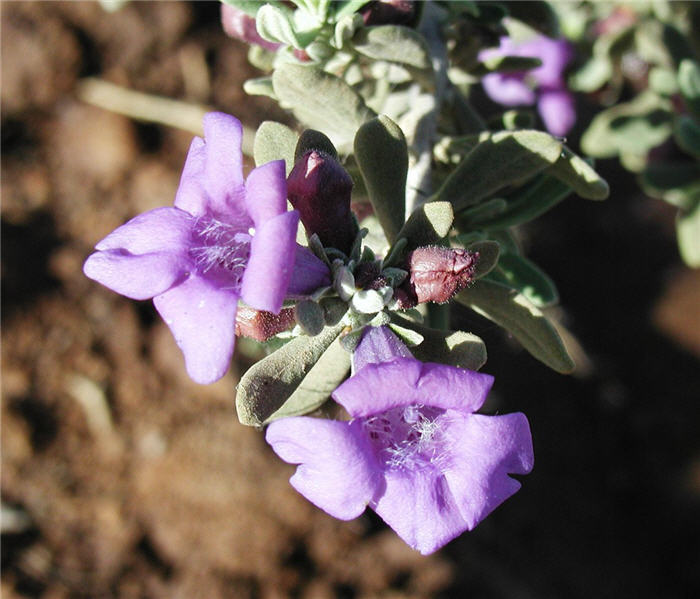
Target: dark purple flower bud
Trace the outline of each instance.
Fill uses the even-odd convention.
[[[266,341],[275,335],[290,328],[295,323],[294,308],[282,309],[278,315],[271,312],[256,310],[244,305],[239,305],[237,310],[235,324],[235,335],[247,337],[260,342]]]
[[[409,280],[402,286],[408,297],[418,303],[431,302],[442,303],[446,302],[456,293],[464,288],[472,281],[475,267],[479,257],[478,253],[464,249],[435,246],[419,247],[408,255]]]
[[[221,8],[221,20],[223,29],[229,36],[247,43],[258,45],[268,50],[275,51],[281,44],[265,40],[258,34],[255,19],[234,6],[222,3]]]
[[[297,161],[288,178],[287,186],[289,200],[298,212],[308,235],[317,234],[325,247],[335,247],[348,255],[359,230],[350,208],[351,193],[353,184],[351,177],[334,158],[323,152],[315,150],[309,150]]]
[[[367,4],[359,11],[366,26],[389,24],[411,26],[415,25],[417,14],[416,2],[412,0],[377,0]]]
[[[370,289],[377,290],[387,285],[386,278],[382,277],[378,262],[361,262],[356,268],[354,274],[355,282],[357,289]]]

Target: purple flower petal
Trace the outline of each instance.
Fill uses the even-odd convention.
[[[84,265],[83,270],[87,276],[114,291],[130,298],[138,300],[149,299],[168,290],[175,284],[186,276],[186,270],[183,266],[182,257],[174,252],[155,252],[138,255],[130,254],[122,250],[108,250],[96,252],[89,256]]]
[[[493,377],[486,374],[439,364],[425,363],[409,358],[397,358],[390,362],[367,365],[337,388],[332,397],[354,417],[365,417],[401,406],[419,405],[473,412],[481,407],[493,383]],[[386,391],[378,393],[378,388]]]
[[[356,373],[369,364],[390,361],[396,358],[412,358],[412,355],[408,349],[389,328],[385,326],[377,327],[368,326],[364,331],[360,342],[356,348],[352,356],[353,372]]]
[[[564,70],[573,56],[573,48],[570,43],[562,39],[552,39],[545,36],[538,36],[517,46],[507,38],[502,38],[499,49],[488,49],[481,52],[479,56],[482,60],[497,55],[509,55],[538,58],[542,61],[541,66],[526,72],[502,74],[496,73],[485,76],[482,80],[484,90],[491,99],[506,106],[531,105],[537,101],[539,112],[548,131],[554,135],[565,135],[575,123],[575,110],[573,97],[566,89]]]
[[[486,94],[494,101],[507,106],[530,105],[534,104],[536,100],[536,95],[534,91],[524,83],[522,75],[492,73],[483,77],[481,81]]]
[[[205,213],[207,208],[207,198],[203,183],[206,148],[204,140],[198,136],[192,140],[184,165],[174,203],[175,207],[185,211],[194,216],[199,216]]]
[[[547,130],[552,134],[558,136],[564,136],[570,131],[576,121],[575,102],[573,95],[565,90],[547,90],[540,93],[538,104],[538,111]]]
[[[326,264],[318,258],[307,248],[297,244],[295,251],[295,261],[293,274],[289,283],[289,287],[287,293],[287,297],[296,298],[304,297],[309,295],[319,288],[330,285],[330,272]]]
[[[234,333],[235,317],[238,297],[230,290],[217,288],[212,282],[198,275],[192,275],[181,284],[154,298],[156,308],[172,332],[178,345],[183,352],[188,373],[193,380],[202,384],[214,382],[223,376],[229,366],[234,346]]]
[[[545,36],[539,36],[518,46],[517,55],[539,58],[542,62],[541,66],[528,72],[540,86],[548,86],[559,87],[563,86],[563,72],[566,66],[573,56],[573,49],[570,43],[563,39],[552,39]]]
[[[204,118],[205,139],[194,138],[188,153],[174,207],[156,209],[134,218],[97,244],[97,252],[88,258],[84,268],[87,275],[120,293],[138,299],[153,297],[157,308],[173,332],[184,354],[188,372],[196,382],[208,383],[220,378],[228,367],[233,349],[236,307],[239,296],[259,311],[279,312],[288,290],[290,280],[296,267],[298,284],[291,286],[294,293],[306,293],[330,282],[327,266],[306,251],[299,253],[295,241],[299,217],[298,212],[286,212],[286,181],[283,161],[276,161],[253,170],[246,187],[243,181],[241,145],[242,127],[236,118],[220,113],[208,113]]]
[[[193,219],[188,213],[177,208],[163,207],[148,211],[135,217],[116,229],[102,240],[95,245],[96,249],[100,251],[109,250],[126,250],[132,254],[143,254],[162,251],[175,251],[183,253],[182,249],[189,240],[193,224]]]
[[[507,474],[528,474],[532,469],[534,462],[531,434],[526,417],[521,412],[500,416],[462,415],[451,413],[445,433],[451,457],[449,465],[443,472],[468,529],[472,529],[493,510],[520,488],[520,483]]]
[[[532,445],[528,422],[522,414],[492,417],[471,414],[481,406],[492,383],[492,376],[437,364],[422,364],[415,359],[398,357],[384,362],[367,364],[332,394],[355,419],[348,423],[305,418],[277,421],[269,428],[278,427],[268,438],[275,451],[286,461],[300,464],[292,483],[298,491],[332,515],[347,519],[359,514],[371,494],[369,505],[411,546],[424,554],[431,553],[466,530],[473,527],[521,485],[508,474],[526,474],[533,466]],[[382,329],[369,329],[363,341],[368,345],[359,349],[360,359],[371,358],[382,359],[394,351],[402,351]],[[342,477],[347,471],[356,488]]]
[[[219,216],[227,214],[231,211],[238,212],[244,212],[244,182],[243,178],[241,145],[242,139],[242,127],[240,122],[232,116],[222,113],[212,112],[206,114],[203,121],[204,125],[205,138],[204,187],[208,195],[209,206],[213,212]]]
[[[299,216],[296,210],[279,215],[262,223],[256,231],[251,243],[251,255],[243,279],[241,290],[241,298],[253,308],[278,313],[282,306],[293,271],[293,264],[287,258],[296,254],[295,242]]]
[[[246,208],[256,227],[258,227],[264,222],[287,211],[286,199],[287,195],[285,164],[283,160],[277,160],[257,167],[251,171],[246,180]]]
[[[310,501],[334,517],[345,520],[353,519],[361,514],[374,495],[381,492],[384,484],[367,440],[360,429],[360,424],[305,417],[294,417],[275,421],[267,429],[266,440],[286,463],[300,464],[290,480],[293,487]]]
[[[433,552],[466,530],[466,525],[445,478],[437,471],[428,469],[416,472],[409,472],[398,470],[385,472],[386,491],[369,505],[408,545],[426,555]]]

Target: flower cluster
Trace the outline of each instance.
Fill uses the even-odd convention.
[[[521,485],[508,474],[527,474],[533,466],[532,444],[527,419],[521,414],[489,416],[474,413],[481,408],[493,381],[491,376],[463,368],[417,360],[387,325],[393,316],[426,302],[444,303],[473,280],[479,252],[426,244],[401,253],[406,241],[383,258],[362,243],[367,230],[360,229],[350,206],[353,181],[337,160],[332,145],[300,152],[287,180],[282,159],[259,165],[244,180],[241,150],[241,124],[232,116],[211,112],[204,118],[204,139],[195,138],[190,147],[173,207],[158,208],[135,217],[99,242],[83,268],[87,276],[132,299],[152,299],[183,352],[188,373],[198,383],[210,383],[224,375],[231,359],[236,333],[262,341],[284,332],[287,342],[312,344],[289,360],[302,362],[328,339],[340,338],[354,374],[336,387],[331,396],[348,414],[349,420],[329,420],[303,415],[277,419],[269,425],[266,439],[283,460],[299,465],[291,485],[327,513],[342,519],[356,518],[369,506],[412,547],[427,555],[478,523]],[[283,376],[279,369],[253,384],[268,402],[274,393],[268,379]],[[296,243],[299,222],[307,230],[308,247]],[[314,410],[309,402],[300,413]],[[395,331],[411,332],[392,323]],[[288,212],[287,198],[295,209]]]

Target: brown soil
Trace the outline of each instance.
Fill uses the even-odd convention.
[[[637,197],[622,173],[610,170],[632,198],[593,205],[571,201],[529,231],[533,254],[559,281],[571,324],[593,356],[593,374],[579,380],[550,373],[473,316],[463,316],[464,326],[485,334],[492,358],[486,370],[498,375],[494,406],[503,412],[525,410],[533,426],[538,464],[519,494],[476,529],[427,559],[409,549],[370,512],[352,522],[338,522],[310,505],[287,483],[293,469],[273,455],[259,432],[239,425],[234,408],[235,383],[251,359],[239,354],[229,375],[207,388],[188,381],[180,352],[149,302],[131,302],[84,278],[80,267],[96,241],[133,215],[156,206],[171,204],[191,133],[145,124],[87,105],[76,98],[78,80],[93,75],[135,90],[216,106],[253,127],[265,118],[289,120],[273,103],[245,97],[240,82],[257,74],[246,62],[246,48],[224,36],[218,24],[218,2],[133,2],[112,15],[88,2],[2,3],[2,406],[3,592],[6,597],[208,597],[608,597],[681,597],[699,585],[696,567],[700,476],[697,361],[650,328],[650,306],[679,265],[669,224],[673,214],[660,203]]]

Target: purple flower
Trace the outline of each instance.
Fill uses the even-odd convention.
[[[573,49],[567,41],[562,39],[555,40],[541,35],[523,44],[515,44],[510,38],[502,37],[499,48],[483,50],[478,57],[482,60],[498,56],[514,56],[540,58],[542,65],[529,71],[507,73],[493,73],[482,77],[482,84],[488,96],[494,101],[507,106],[530,105],[537,103],[538,111],[548,131],[554,135],[563,136],[570,130],[576,119],[574,97],[567,89],[563,73],[566,66],[573,56]]]
[[[509,477],[508,473],[527,474],[533,467],[533,451],[528,421],[522,413],[488,416],[474,414],[482,405],[494,379],[489,375],[440,364],[424,363],[407,356],[407,348],[386,327],[368,328],[354,355],[355,374],[336,389],[333,396],[353,418],[349,421],[333,421],[308,417],[295,417],[272,422],[265,437],[282,460],[299,465],[290,482],[305,497],[332,516],[349,520],[360,515],[368,504],[409,545],[425,555],[433,552],[466,530],[472,529],[495,508],[519,489],[521,483]]]
[[[156,308],[170,328],[184,355],[188,373],[195,382],[206,384],[221,378],[228,368],[234,346],[234,326],[239,298],[255,309],[278,313],[286,296],[305,293],[330,282],[327,267],[307,250],[296,245],[295,238],[299,217],[296,211],[287,212],[284,161],[271,162],[253,169],[245,182],[243,178],[241,146],[242,126],[234,117],[220,113],[208,113],[204,118],[205,141],[197,136],[190,147],[173,207],[158,208],[137,216],[99,242],[84,266],[85,275],[132,299],[153,299]]]

